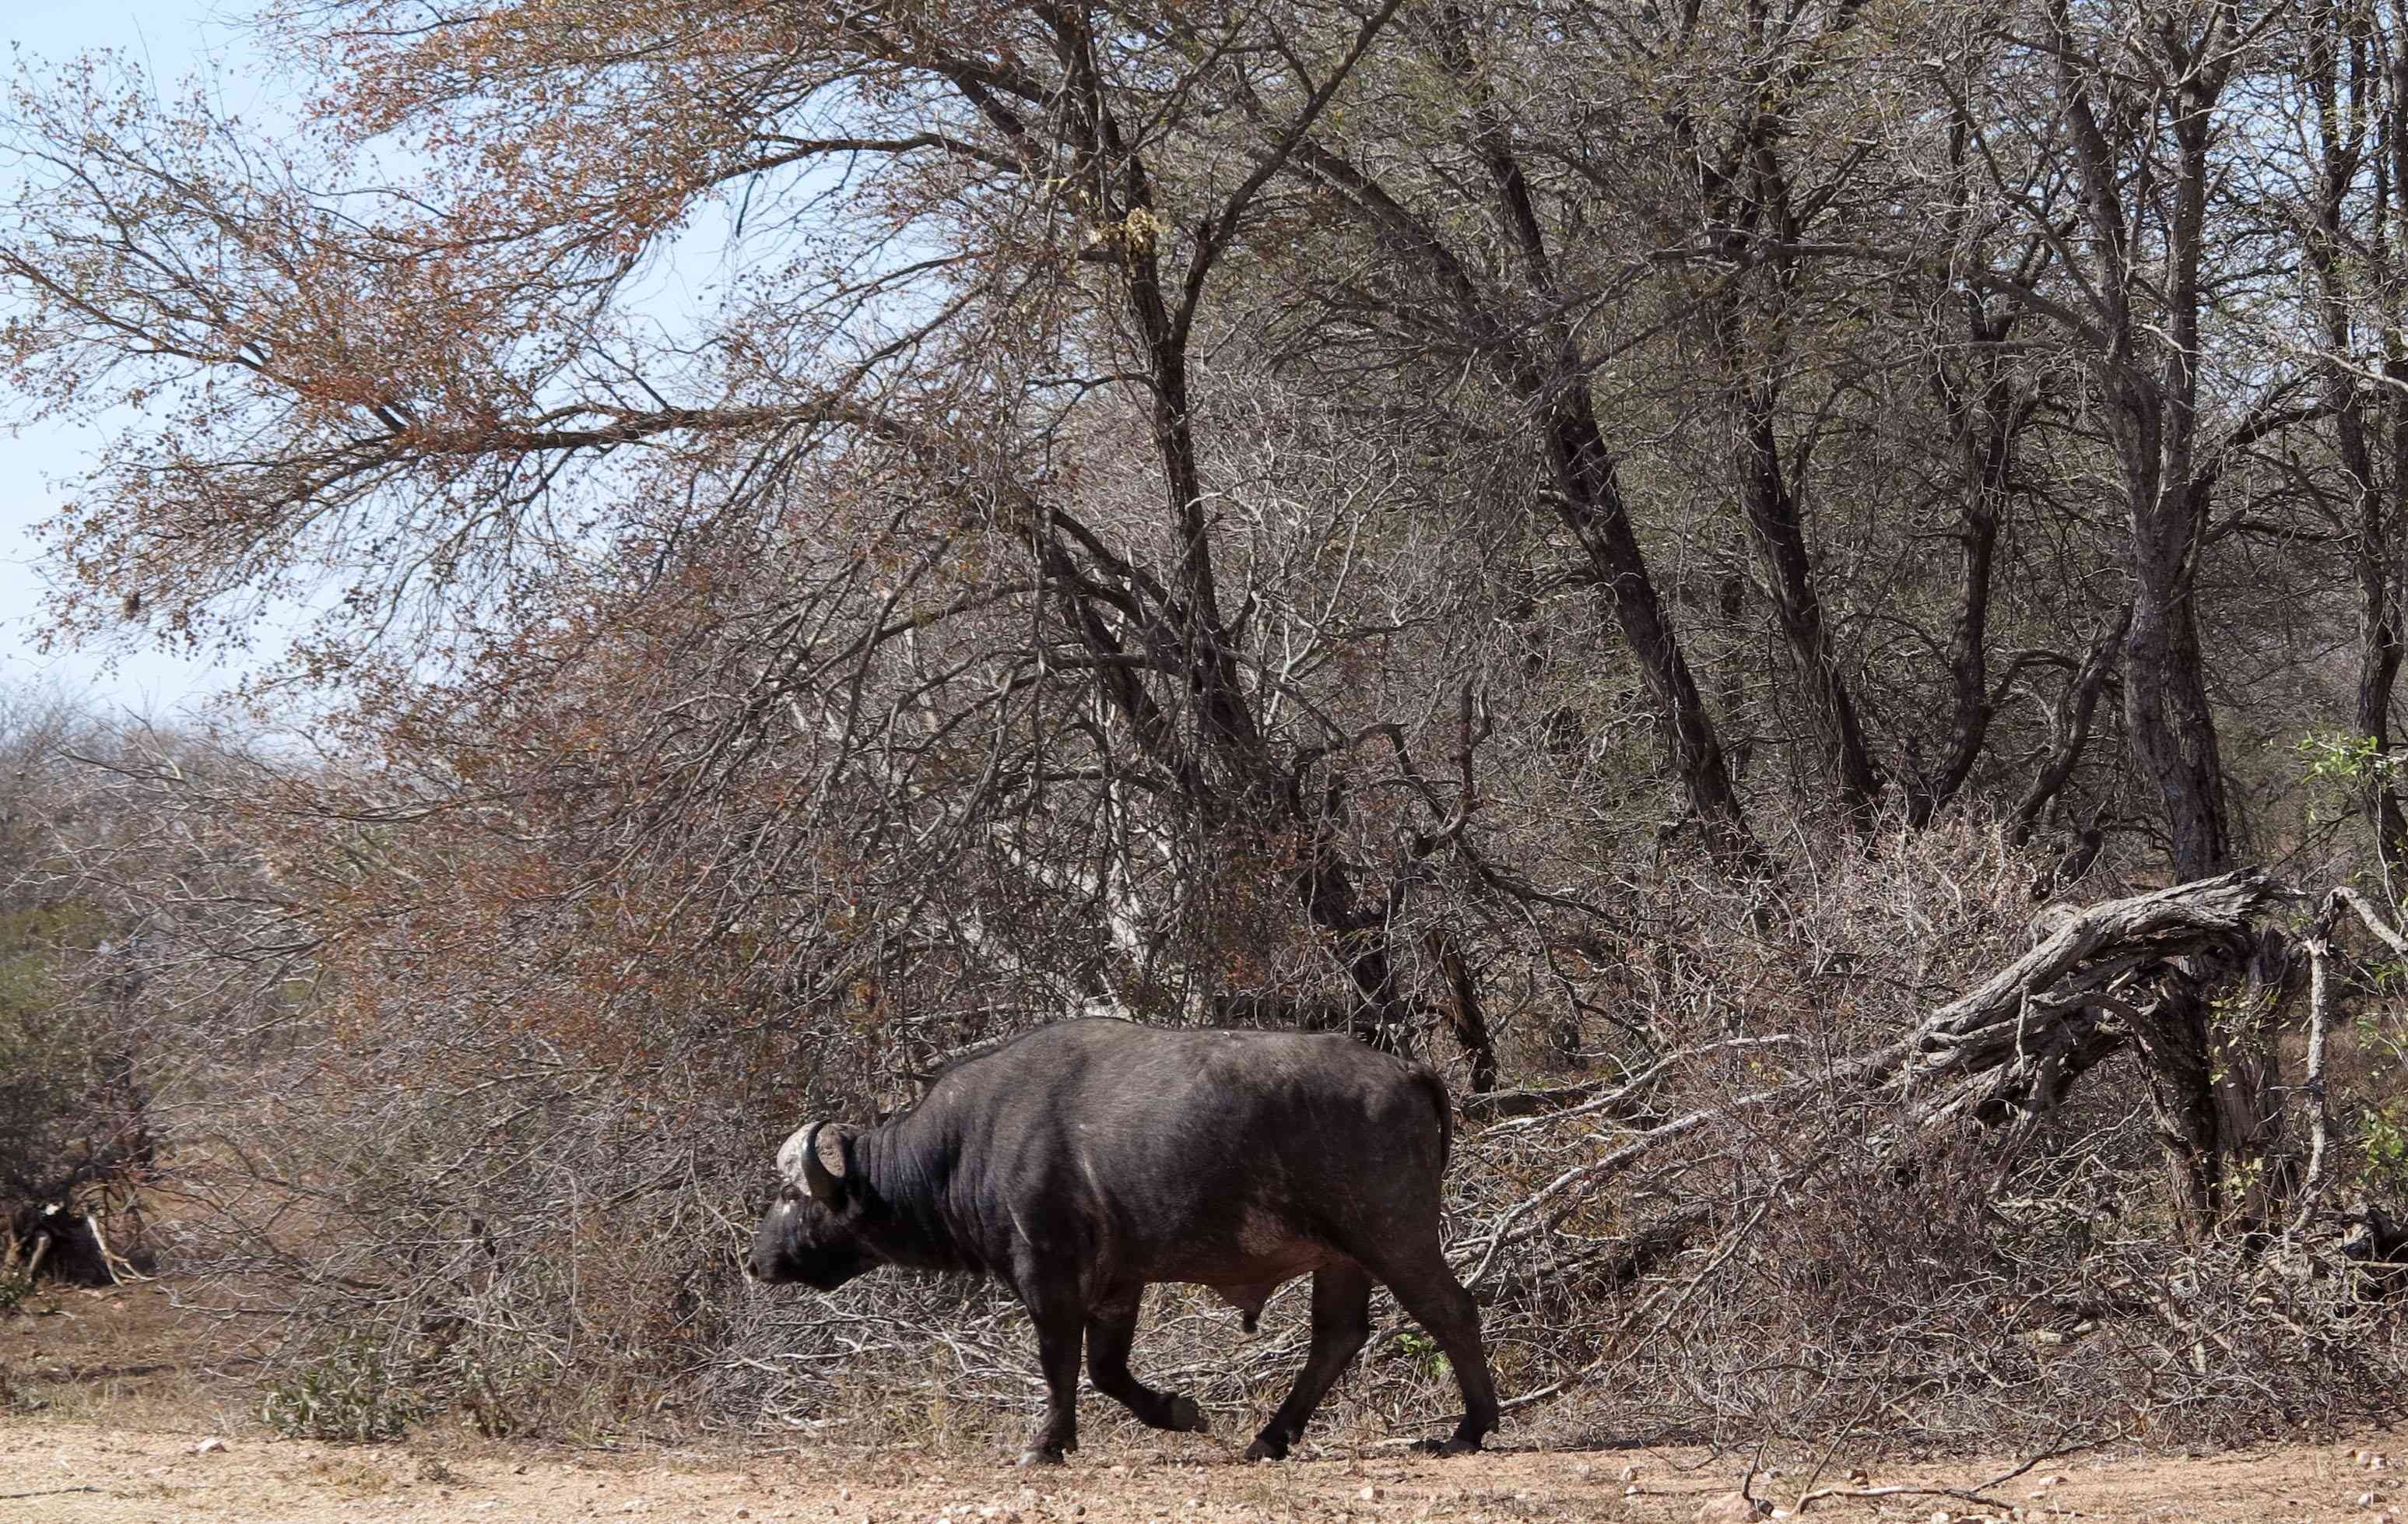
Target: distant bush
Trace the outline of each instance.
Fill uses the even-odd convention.
[[[366,1335],[345,1339],[322,1356],[268,1383],[260,1414],[266,1426],[283,1437],[368,1442],[401,1438],[424,1411],[423,1404],[396,1379],[396,1368],[384,1343]]]

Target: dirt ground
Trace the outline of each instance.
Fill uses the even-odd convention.
[[[158,1342],[165,1299],[149,1287],[121,1292],[53,1294],[27,1314],[0,1318],[0,1369],[40,1407],[0,1414],[0,1521],[144,1521],[516,1520],[543,1524],[630,1517],[774,1524],[1501,1524],[1562,1519],[1685,1524],[1741,1480],[1747,1458],[1694,1449],[1539,1452],[1505,1447],[1480,1457],[1438,1459],[1378,1450],[1264,1466],[1240,1465],[1228,1437],[1154,1436],[1100,1423],[1068,1466],[1027,1473],[985,1453],[906,1451],[838,1456],[762,1440],[744,1449],[610,1452],[435,1434],[379,1446],[279,1441],[261,1430],[235,1391],[197,1383]],[[1834,1491],[1793,1514],[1809,1480],[1802,1469],[1777,1467],[1754,1482],[1754,1494],[1789,1516],[1817,1520],[2202,1520],[2408,1522],[2393,1436],[2370,1434],[2348,1441],[2190,1457],[2086,1453],[2061,1457],[1985,1487],[2019,1463],[2014,1457],[1882,1467],[1857,1480],[1839,1459],[1812,1485]]]

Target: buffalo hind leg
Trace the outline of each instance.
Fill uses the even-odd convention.
[[[1084,1319],[1075,1309],[1033,1309],[1040,1368],[1048,1388],[1047,1413],[1018,1461],[1022,1465],[1062,1463],[1067,1452],[1077,1448],[1076,1402]]]
[[[1482,1343],[1478,1304],[1455,1276],[1433,1241],[1426,1248],[1386,1257],[1373,1268],[1405,1311],[1428,1330],[1455,1370],[1465,1402],[1465,1411],[1453,1437],[1426,1443],[1422,1447],[1443,1455],[1478,1451],[1484,1436],[1495,1430],[1498,1421],[1498,1404]]]
[[[1244,1453],[1245,1460],[1283,1459],[1301,1434],[1311,1416],[1367,1341],[1370,1330],[1369,1305],[1371,1277],[1359,1264],[1342,1260],[1315,1271],[1312,1289],[1311,1343],[1306,1361],[1290,1394]]]
[[[1086,1325],[1086,1352],[1089,1374],[1097,1389],[1118,1401],[1142,1422],[1154,1429],[1200,1433],[1208,1431],[1207,1422],[1197,1404],[1189,1396],[1161,1392],[1146,1386],[1132,1373],[1127,1363],[1138,1322],[1142,1286],[1113,1293],[1104,1305],[1091,1309]]]

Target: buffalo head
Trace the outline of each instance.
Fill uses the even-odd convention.
[[[799,1283],[830,1291],[879,1264],[859,1232],[863,1196],[850,1177],[851,1133],[840,1128],[815,1121],[791,1134],[777,1155],[780,1194],[762,1218],[746,1269],[752,1278],[768,1284]]]

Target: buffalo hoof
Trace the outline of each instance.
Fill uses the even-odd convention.
[[[1417,1453],[1439,1456],[1451,1456],[1479,1453],[1482,1447],[1481,1437],[1477,1435],[1468,1436],[1458,1434],[1444,1440],[1426,1440],[1416,1443],[1412,1448]]]
[[[1065,1464],[1065,1453],[1063,1447],[1056,1445],[1028,1447],[1020,1456],[1016,1463],[1020,1467],[1041,1466],[1056,1466]]]
[[[1170,1398],[1166,1405],[1163,1428],[1168,1431],[1201,1434],[1210,1432],[1208,1420],[1197,1402],[1188,1396],[1179,1395]]]
[[[1285,1439],[1267,1433],[1257,1437],[1241,1455],[1244,1461],[1276,1460],[1287,1459],[1290,1445]]]

